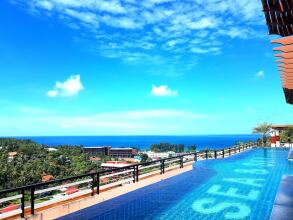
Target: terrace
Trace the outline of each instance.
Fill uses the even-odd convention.
[[[41,183],[3,191],[0,192],[0,203],[2,207],[0,211],[0,219],[24,217],[31,219],[53,219],[79,210],[126,193],[146,186],[158,182],[162,180],[191,170],[193,162],[211,159],[217,159],[226,158],[230,156],[247,150],[256,146],[252,143],[249,143],[221,150],[208,150],[186,154],[178,156],[149,162],[126,166],[118,168],[105,170],[94,173]]]

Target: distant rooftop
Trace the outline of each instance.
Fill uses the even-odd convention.
[[[89,146],[87,147],[82,147],[85,148],[111,148],[111,146]]]
[[[89,147],[82,147],[88,149],[89,149],[93,148],[91,149],[97,149],[110,148],[116,150],[133,150],[133,148],[127,147],[118,147],[104,146],[98,146],[96,147],[93,146]]]
[[[293,124],[282,124],[284,125],[278,124],[280,125],[272,125],[272,128],[275,129],[284,129],[293,128]]]

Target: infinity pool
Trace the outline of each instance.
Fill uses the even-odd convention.
[[[245,219],[262,220],[269,219],[275,197],[282,175],[293,174],[293,162],[287,161],[288,150],[284,149],[254,149],[228,158],[215,160],[200,161],[195,164],[193,170],[129,193],[60,218],[61,220],[76,219],[111,220],[119,220],[164,219],[169,220],[180,219],[203,219],[207,220],[212,219]]]

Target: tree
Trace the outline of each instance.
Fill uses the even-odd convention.
[[[287,128],[289,129],[282,130],[280,133],[280,140],[283,142],[291,142],[293,139],[293,128]]]
[[[267,134],[271,129],[272,125],[269,123],[265,122],[261,124],[260,124],[253,128],[253,133],[255,133],[262,134],[262,138],[263,144],[266,144],[267,140]]]
[[[150,148],[152,150],[150,151],[159,152],[165,152],[172,151],[178,153],[184,152],[184,145],[182,144],[176,144],[164,143],[161,143],[157,144],[152,144]]]
[[[100,169],[99,165],[90,161],[89,159],[89,155],[83,152],[81,146],[59,146],[56,151],[48,151],[45,145],[39,144],[30,140],[20,140],[12,138],[0,138],[0,190],[4,189],[13,188],[21,186],[40,182],[43,174],[48,174],[53,176],[57,179],[88,173],[93,170],[97,171]],[[17,152],[16,156],[9,160],[9,152],[13,152]]]
[[[148,155],[144,153],[142,153],[141,155],[140,153],[141,161],[142,163],[147,161],[148,157]]]
[[[191,147],[190,145],[188,151],[191,152],[195,152],[196,150],[196,146],[195,145],[191,145]]]

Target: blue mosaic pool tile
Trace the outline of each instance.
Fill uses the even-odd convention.
[[[201,161],[196,163],[193,170],[115,198],[60,218],[60,220],[76,219],[109,220],[154,220],[158,219],[163,220],[187,220],[191,219],[200,220],[240,219],[249,220],[269,220],[280,181],[283,175],[293,174],[293,162],[289,162],[287,159],[288,150],[278,149],[255,149],[224,159]],[[274,215],[282,215],[281,208],[276,210]],[[280,218],[277,220],[284,220]]]

